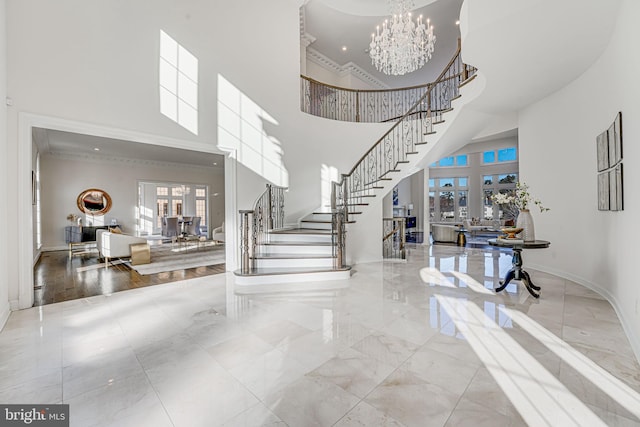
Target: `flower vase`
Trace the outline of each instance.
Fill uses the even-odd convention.
[[[521,209],[517,217],[516,228],[524,228],[520,235],[523,240],[527,242],[535,240],[535,232],[533,218],[529,210],[527,209]]]

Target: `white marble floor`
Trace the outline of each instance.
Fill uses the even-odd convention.
[[[447,246],[411,247],[408,263],[378,263],[355,265],[353,279],[343,282],[303,283],[238,294],[231,275],[212,276],[39,307],[12,313],[0,336],[0,403],[69,403],[72,426],[250,426],[273,425],[305,426],[590,426],[605,425],[640,426],[640,369],[612,306],[598,295],[572,282],[532,270],[534,281],[543,288],[539,301],[515,283],[499,294],[492,292],[500,277],[511,267],[509,253]]]

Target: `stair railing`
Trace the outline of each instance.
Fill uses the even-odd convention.
[[[451,110],[451,101],[459,96],[459,87],[471,80],[476,71],[474,67],[464,64],[460,56],[461,45],[459,40],[457,49],[453,57],[436,80],[426,86],[426,91],[404,115],[365,153],[348,174],[343,174],[340,183],[334,182],[335,189],[331,191],[336,197],[331,206],[343,213],[344,222],[349,222],[349,213],[353,206],[366,204],[366,199],[375,196],[374,191],[382,188],[383,181],[391,180],[389,173],[398,172],[398,166],[403,163],[408,163],[408,155],[417,153],[417,147],[426,143],[427,136],[434,133],[434,125],[443,122],[442,114]]]
[[[284,228],[284,195],[286,188],[277,186],[270,184],[266,184],[266,189],[262,195],[255,202],[253,210],[240,210],[241,222],[241,241],[240,245],[241,253],[241,274],[249,274],[255,270],[255,257],[258,245],[268,242],[270,230]]]
[[[383,259],[397,259],[406,260],[406,218],[383,218]]]
[[[301,111],[316,116],[335,120],[355,122],[381,123],[396,120],[402,116],[424,93],[427,88],[428,84],[396,89],[374,90],[367,90],[344,88],[323,83],[306,76],[301,75]]]

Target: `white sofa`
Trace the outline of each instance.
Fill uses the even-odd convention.
[[[212,230],[212,240],[220,242],[224,242],[225,240],[225,236],[224,221],[221,226],[217,227]]]
[[[111,258],[122,258],[131,256],[130,245],[138,243],[147,243],[146,239],[142,237],[138,237],[120,233],[114,233],[107,230],[96,230],[96,240],[97,248],[101,257],[105,259],[105,268],[108,267],[110,257]]]
[[[453,243],[457,242],[458,232],[459,227],[453,225],[441,224],[432,224],[431,226],[432,238],[434,242],[446,242]]]

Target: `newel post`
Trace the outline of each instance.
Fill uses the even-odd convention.
[[[239,211],[241,218],[241,240],[240,244],[241,254],[241,274],[248,274],[251,272],[250,263],[250,251],[249,236],[250,224],[249,215],[251,215],[255,212],[252,210],[241,210]]]

